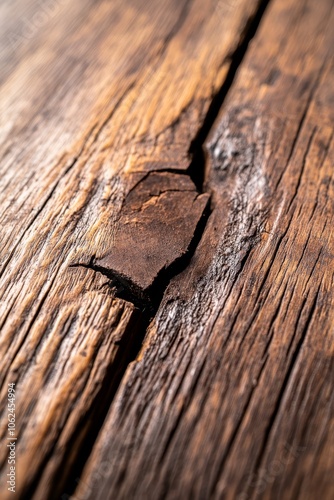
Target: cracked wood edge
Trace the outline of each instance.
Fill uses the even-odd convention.
[[[105,256],[117,237],[118,221],[126,194],[150,172],[172,170],[186,173],[190,163],[188,151],[205,117],[213,98],[223,84],[234,52],[245,37],[245,25],[256,12],[260,2],[237,1],[232,11],[227,2],[209,3],[202,0],[158,2],[131,1],[95,2],[61,2],[59,10],[13,48],[8,38],[2,38],[1,115],[0,158],[1,255],[0,288],[1,332],[0,336],[2,388],[1,407],[5,408],[7,382],[17,383],[17,414],[16,418],[18,467],[17,498],[28,496],[44,499],[62,490],[83,443],[91,435],[112,395],[128,360],[128,353],[141,329],[141,320],[132,304],[115,299],[109,280],[91,269],[72,265]],[[1,447],[1,498],[6,499],[9,493],[4,486],[6,451]],[[23,11],[30,21],[40,6],[28,0]],[[9,21],[9,30],[20,30],[21,18]],[[17,0],[5,10],[19,12],[22,2]],[[5,420],[1,418],[1,438],[5,438]]]
[[[151,324],[140,355],[126,373],[72,500],[119,498],[130,499],[276,498],[297,499],[332,498],[334,493],[332,474],[334,464],[333,343],[334,304],[333,289],[333,248],[332,231],[334,210],[333,85],[333,6],[330,0],[319,3],[284,0],[274,0],[267,11],[206,146],[209,158],[206,185],[212,192],[213,210],[200,243],[189,266],[170,283],[155,319]]]

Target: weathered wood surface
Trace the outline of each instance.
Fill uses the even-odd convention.
[[[60,1],[46,11],[37,2],[18,0],[1,4],[1,38],[0,113],[1,118],[0,157],[1,276],[0,280],[1,424],[0,479],[2,499],[13,498],[6,488],[7,460],[7,426],[6,403],[8,382],[16,384],[17,483],[16,498],[58,498],[75,478],[74,470],[82,465],[125,368],[134,355],[150,309],[145,303],[143,314],[130,302],[114,296],[139,300],[173,262],[186,255],[208,200],[208,195],[203,193],[193,159],[198,134],[210,112],[213,100],[221,91],[240,47],[249,35],[249,21],[259,10],[260,1],[239,0],[235,2],[177,1]],[[141,276],[142,262],[132,247],[128,268],[120,269],[121,250],[120,243],[124,222],[129,222],[128,243],[140,239],[141,230],[150,232],[153,243],[145,248],[145,256],[154,256],[154,266],[147,265],[151,275]],[[155,247],[155,229],[150,225],[153,203],[165,222],[158,230],[161,234],[161,254]],[[144,191],[159,176],[166,183]],[[127,207],[139,211],[139,228]]]
[[[74,499],[187,499],[225,498],[330,499],[334,497],[334,414],[333,395],[334,371],[333,218],[334,214],[333,147],[334,94],[333,79],[333,1],[322,1],[272,0],[206,144],[208,155],[205,190],[212,193],[212,211],[203,235],[189,266],[170,283],[156,316],[151,323],[140,355],[126,373],[78,486]]]

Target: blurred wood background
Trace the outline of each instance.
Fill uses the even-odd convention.
[[[0,3],[0,350],[1,354],[0,499],[155,499],[332,499],[334,495],[334,301],[333,284],[334,150],[333,145],[334,97],[333,75],[334,19],[333,0],[152,0],[44,0],[13,0]],[[15,384],[16,492],[8,491],[8,384]]]

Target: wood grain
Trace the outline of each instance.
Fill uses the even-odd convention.
[[[132,355],[133,347],[145,321],[131,302],[118,299],[110,279],[95,270],[92,263],[111,255],[119,241],[129,201],[128,195],[157,173],[168,182],[182,184],[181,178],[189,176],[187,192],[160,196],[170,202],[161,204],[161,214],[166,208],[160,242],[162,250],[175,237],[175,249],[165,255],[154,252],[160,259],[146,282],[138,278],[133,269],[117,270],[139,284],[139,290],[145,290],[159,271],[187,252],[208,197],[198,192],[188,170],[192,162],[191,146],[204,122],[213,100],[223,86],[236,51],[247,36],[249,21],[256,13],[261,2],[236,1],[232,9],[228,2],[207,2],[203,0],[158,2],[128,1],[60,1],[47,14],[38,2],[16,0],[1,5],[3,32],[1,37],[0,158],[1,269],[0,273],[1,349],[1,440],[5,443],[7,383],[15,383],[17,391],[17,498],[55,498],[63,493],[74,464],[89,452],[89,442],[93,440],[120,379]],[[11,498],[12,494],[5,489],[7,451],[3,445],[0,452],[1,476],[1,499]],[[145,193],[145,203],[151,203],[157,195],[156,191]],[[180,216],[189,210],[188,222]],[[135,201],[145,216],[137,195]],[[131,242],[138,233],[130,233]]]
[[[151,324],[140,355],[126,373],[73,499],[205,499],[209,498],[226,499],[332,499],[334,494],[332,474],[334,465],[333,350],[333,219],[334,213],[333,150],[333,3],[329,0],[322,1],[272,0],[206,144],[208,159],[205,187],[212,196],[213,210],[200,243],[188,267],[170,283],[158,312]]]

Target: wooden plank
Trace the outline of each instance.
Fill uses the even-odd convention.
[[[59,1],[51,13],[34,1],[17,1],[1,6],[5,28],[1,40],[1,73],[0,192],[1,241],[0,257],[1,365],[1,439],[4,444],[7,437],[7,383],[16,383],[17,498],[49,498],[61,494],[78,458],[87,453],[112,396],[131,356],[132,347],[146,320],[131,303],[114,297],[125,290],[139,300],[163,271],[188,252],[209,196],[197,192],[196,179],[188,170],[193,158],[189,151],[215,97],[223,86],[235,52],[247,36],[249,19],[255,15],[261,1],[236,0],[232,10],[230,3],[221,2],[219,8],[203,0],[155,2],[133,1]],[[114,249],[119,243],[129,204],[141,213],[140,226],[150,227],[145,217],[152,218],[149,205],[154,202],[166,219],[152,236],[161,235],[160,247],[167,252],[161,254],[151,246],[145,249],[146,256],[152,251],[156,264],[148,283],[136,275],[139,267],[122,269]],[[6,487],[8,450],[2,445],[0,454],[1,499],[12,498]],[[161,193],[144,190],[159,172],[172,187]],[[135,241],[138,236],[136,222],[132,219],[127,241]],[[187,221],[179,216],[188,209]],[[173,239],[174,248],[165,244]]]
[[[200,243],[189,266],[170,283],[156,317],[150,326],[141,354],[127,371],[73,499],[135,498],[140,499],[273,498],[296,499],[333,498],[334,436],[333,371],[334,277],[332,228],[334,214],[333,149],[333,1],[272,0],[206,146],[208,157],[205,188],[212,193],[213,210]]]

